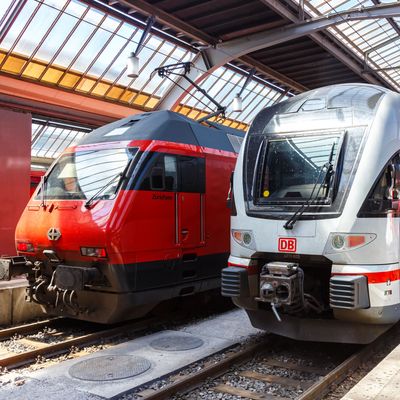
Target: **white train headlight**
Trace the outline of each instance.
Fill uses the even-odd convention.
[[[325,254],[332,254],[338,252],[353,250],[364,246],[372,242],[376,238],[376,234],[368,233],[330,233],[324,251]]]
[[[233,239],[239,244],[244,247],[250,248],[251,249],[255,249],[255,243],[254,239],[253,232],[249,230],[244,230],[232,229],[231,232]]]
[[[344,236],[339,234],[336,234],[332,236],[331,244],[334,249],[339,250],[343,248],[345,244],[345,240]]]

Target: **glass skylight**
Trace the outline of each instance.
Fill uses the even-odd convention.
[[[399,34],[393,26],[389,23],[388,19],[377,19],[375,20],[352,21],[342,23],[328,29],[332,34],[353,52],[362,59],[366,58],[366,70],[371,69],[376,71],[385,80],[396,89],[400,90],[400,39]],[[364,7],[371,7],[376,5],[372,0],[304,0],[305,9],[310,15],[314,17],[326,14],[330,14],[355,8]],[[400,18],[392,18],[395,24],[399,25]],[[382,3],[395,3],[391,0],[383,0]],[[298,4],[300,0],[296,0]]]
[[[128,16],[124,19],[117,13],[103,11],[78,0],[27,0],[23,6],[18,9],[18,0],[1,0],[0,5],[0,30],[12,21],[11,28],[5,31],[0,43],[0,71],[34,81],[113,101],[144,110],[153,110],[172,83],[152,73],[158,66],[192,60],[194,53],[189,47],[180,46],[153,33],[148,36],[140,53],[141,69],[139,77],[134,79],[128,77],[126,73],[126,61],[129,54],[134,51],[143,32],[140,23]],[[258,110],[282,98],[281,93],[259,80],[250,83],[243,94],[245,110],[241,113],[234,113],[228,110],[226,124],[245,129]],[[245,78],[240,72],[224,67],[219,69],[202,83],[203,87],[223,105],[228,105],[240,90]],[[188,96],[177,110],[193,117],[203,116],[214,106],[206,99],[199,101]],[[38,145],[41,150],[35,149],[42,154],[47,150]]]
[[[151,110],[158,102],[160,97],[169,86],[170,82],[157,76],[151,77],[151,72],[160,65],[190,60],[194,54],[186,49],[180,48],[153,34],[149,35],[140,54],[142,64],[139,79],[128,78],[126,74],[126,61],[129,54],[135,50],[143,31],[135,25],[76,0],[27,0],[25,4],[16,17],[0,44],[0,69],[4,72],[71,90]],[[12,0],[2,0],[0,8],[0,30],[12,17],[12,12],[15,8]]]
[[[153,110],[171,85],[170,81],[152,73],[159,66],[193,59],[194,53],[190,48],[173,41],[160,33],[150,33],[140,54],[141,70],[138,78],[129,78],[126,73],[126,61],[130,52],[134,51],[143,32],[141,23],[128,15],[124,17],[110,9],[105,11],[78,0],[27,0],[23,4],[15,0],[1,0],[0,5],[0,30],[3,34],[0,43],[0,72],[72,91],[113,101],[142,110]],[[344,22],[328,29],[332,34],[362,60],[366,59],[365,68],[374,70],[393,87],[400,90],[400,40],[398,32],[387,19]],[[287,94],[259,77],[253,78],[242,94],[244,110],[240,113],[232,111],[229,107],[235,95],[239,92],[246,78],[245,72],[231,65],[219,68],[201,82],[201,86],[222,105],[227,107],[225,124],[244,130],[260,109],[286,99]],[[304,0],[306,11],[313,17],[342,11],[357,7],[369,7],[374,5],[373,0]],[[194,97],[187,95],[177,110],[193,118],[199,118],[214,110],[216,106],[203,96],[193,90]],[[393,18],[394,23],[400,23],[400,18]],[[391,0],[384,0],[383,3],[391,3]],[[7,30],[8,22],[13,22]],[[42,147],[41,154],[47,149]]]
[[[60,154],[68,147],[75,144],[87,134],[92,129],[81,126],[68,124],[44,119],[34,118],[32,122],[32,157],[55,158]]]

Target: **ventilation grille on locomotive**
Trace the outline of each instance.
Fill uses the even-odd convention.
[[[247,277],[247,271],[245,268],[233,267],[230,267],[223,269],[222,274],[221,289],[221,293],[223,296],[230,297],[249,296],[249,291]]]
[[[355,309],[369,308],[368,285],[367,278],[364,276],[335,276],[330,279],[330,305],[332,308]]]

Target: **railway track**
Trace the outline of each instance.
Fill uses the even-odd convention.
[[[361,346],[348,346],[346,355],[335,366],[328,368],[307,364],[307,360],[302,359],[298,362],[288,361],[279,358],[279,349],[271,354],[270,350],[274,340],[279,342],[282,338],[275,338],[247,346],[243,346],[240,350],[232,351],[218,361],[212,360],[204,364],[200,371],[183,375],[179,374],[170,379],[171,383],[163,388],[152,389],[150,388],[133,393],[131,399],[158,400],[170,398],[181,399],[209,399],[220,398],[217,394],[229,395],[225,398],[234,399],[244,398],[254,400],[314,400],[321,399],[335,386],[341,382],[364,361],[381,348],[396,328],[393,328],[369,345]],[[236,385],[237,381],[250,382],[250,389],[242,388],[246,385]],[[255,390],[253,382],[258,382],[258,386],[263,390]],[[291,345],[301,346],[301,342],[292,341]],[[229,378],[234,375],[234,382]],[[205,382],[207,387],[202,389]],[[257,368],[253,368],[256,363]]]
[[[80,323],[62,318],[56,318],[6,329],[0,331],[0,367],[10,369],[27,365],[35,361],[39,356],[46,357],[58,355],[69,352],[71,348],[77,348],[93,344],[102,340],[111,339],[115,337],[127,334],[131,335],[145,330],[152,326],[159,325],[166,321],[152,317],[137,321],[121,324],[107,328],[101,327],[99,325]]]
[[[57,317],[15,327],[0,330],[0,370],[5,367],[9,370],[27,365],[37,360],[38,357],[47,357],[59,355],[70,352],[71,348],[78,348],[98,343],[104,340],[108,340],[125,335],[132,339],[144,332],[151,329],[158,330],[173,322],[177,324],[184,322],[193,317],[192,309],[184,304],[175,309],[173,305],[166,305],[159,312],[137,320],[123,322],[109,326],[61,317]],[[226,303],[213,305],[212,312],[219,313],[226,309]]]
[[[398,335],[400,328],[394,327],[371,344],[366,346],[321,344],[300,342],[271,335],[254,338],[248,343],[235,346],[186,366],[182,369],[154,379],[154,376],[146,383],[129,390],[124,390],[124,399],[158,400],[171,398],[191,400],[198,399],[208,400],[219,398],[232,400],[242,398],[257,400],[313,400],[322,399],[332,388],[343,380],[365,360],[379,350],[381,346]],[[91,332],[76,332],[72,334],[63,330],[64,326],[74,322],[60,318],[0,331],[0,341],[8,341],[11,336],[15,342],[35,346],[17,354],[10,352],[2,353],[0,348],[0,366],[9,369],[25,365],[33,361],[39,356],[47,357],[69,352],[71,348],[93,344],[98,344],[100,340],[109,339],[126,334],[132,339],[149,330],[149,326],[159,328],[169,320],[170,315],[162,319],[153,317],[104,329],[98,328]],[[38,330],[46,333],[45,341],[33,340]],[[84,325],[79,323],[80,329]]]

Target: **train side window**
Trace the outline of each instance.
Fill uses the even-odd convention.
[[[169,191],[177,191],[178,179],[177,163],[176,156],[172,155],[164,154],[157,154],[150,163],[152,163],[149,171],[142,181],[140,185],[140,190]]]
[[[179,191],[184,192],[205,193],[205,161],[203,158],[199,158],[186,156],[179,156],[179,164],[180,180]]]
[[[385,216],[388,211],[391,210],[398,209],[398,204],[400,197],[400,155],[397,155],[391,159],[382,172],[372,191],[362,205],[360,212],[360,216],[379,215]]]
[[[154,190],[161,191],[165,189],[165,179],[164,168],[160,166],[153,166],[152,170],[151,171],[150,182],[151,190]]]
[[[165,179],[165,189],[168,191],[176,191],[177,189],[177,181],[178,183],[177,175],[178,177],[177,168],[177,161],[175,156],[169,155],[165,155],[164,157]]]

